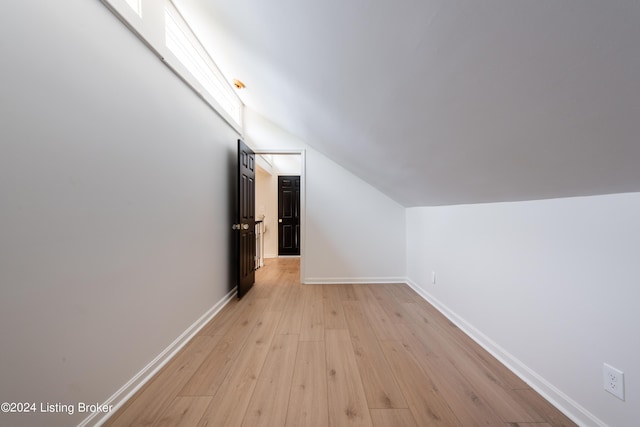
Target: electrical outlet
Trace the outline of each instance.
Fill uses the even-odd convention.
[[[604,362],[603,369],[603,381],[604,389],[615,396],[624,401],[624,373],[621,371],[605,363]]]

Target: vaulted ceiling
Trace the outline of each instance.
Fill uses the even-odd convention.
[[[521,200],[640,191],[640,2],[636,0],[393,0],[267,0],[174,0],[176,4],[227,77],[241,79],[248,87],[239,94],[246,105],[306,142],[405,206],[419,206]]]

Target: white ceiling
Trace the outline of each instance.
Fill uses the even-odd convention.
[[[300,138],[405,206],[419,206],[533,199],[640,191],[640,1],[636,0],[350,0],[174,0],[176,4],[227,77],[241,79],[248,88],[239,93],[246,105]]]

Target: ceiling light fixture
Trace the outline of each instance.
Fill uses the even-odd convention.
[[[239,90],[243,89],[246,87],[244,83],[241,81],[237,79],[234,79],[233,82],[234,87]]]

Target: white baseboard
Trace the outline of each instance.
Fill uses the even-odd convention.
[[[480,331],[413,281],[407,278],[406,283],[424,299],[432,305],[470,337],[548,401],[580,426],[586,426],[609,427],[605,423],[553,385]]]
[[[378,284],[401,283],[406,283],[406,277],[329,277],[313,278],[314,277],[302,279],[304,284]]]
[[[198,331],[208,323],[237,293],[237,288],[234,288],[190,326],[172,343],[162,352],[115,393],[102,404],[114,407],[108,414],[94,413],[81,422],[78,427],[90,426],[93,421],[93,426],[100,426],[113,414],[162,368],[165,364],[169,362],[173,356],[196,335]]]

